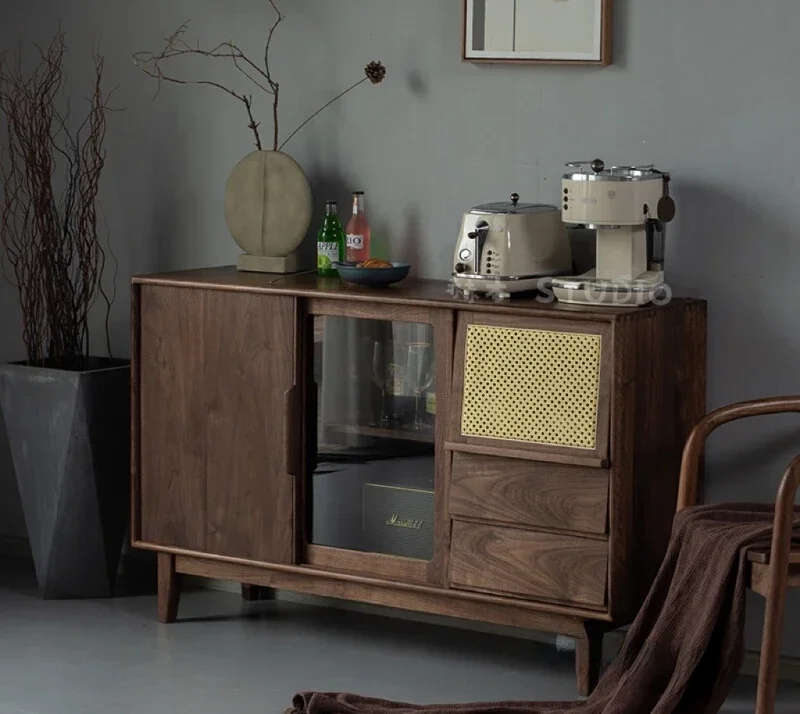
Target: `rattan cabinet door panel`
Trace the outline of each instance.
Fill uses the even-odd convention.
[[[475,445],[580,455],[606,459],[608,455],[609,399],[611,375],[611,327],[607,324],[576,321],[527,320],[523,318],[479,315],[462,312],[459,323],[454,375],[454,393],[456,409],[451,432],[452,441]]]

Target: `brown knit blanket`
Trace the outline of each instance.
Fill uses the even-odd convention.
[[[719,712],[742,664],[747,564],[746,548],[769,541],[774,507],[760,504],[726,504],[688,508],[676,515],[669,549],[648,597],[627,634],[620,653],[588,700],[571,702],[508,702],[422,706],[362,697],[352,694],[300,693],[285,714],[516,714],[556,714],[563,711],[584,714],[707,714]]]

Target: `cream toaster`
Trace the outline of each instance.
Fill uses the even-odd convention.
[[[490,203],[477,206],[463,216],[460,236],[455,248],[452,279],[455,287],[466,296],[476,293],[489,294],[499,298],[508,298],[512,293],[537,290],[543,278],[569,274],[572,270],[572,256],[568,235],[558,207],[552,205],[519,203],[519,195],[514,193],[509,202]]]

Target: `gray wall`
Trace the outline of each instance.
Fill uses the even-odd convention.
[[[501,200],[515,190],[526,200],[557,201],[562,162],[599,155],[614,163],[653,162],[672,171],[679,215],[670,232],[668,274],[677,292],[710,300],[709,406],[752,397],[797,392],[800,333],[797,329],[800,204],[799,193],[800,41],[800,4],[795,0],[617,1],[615,65],[607,69],[477,66],[460,62],[460,1],[452,0],[282,0],[290,16],[275,41],[275,71],[283,83],[282,126],[291,128],[332,94],[358,78],[365,62],[380,57],[390,68],[387,83],[362,88],[316,120],[287,148],[313,178],[318,206],[328,197],[346,201],[351,188],[365,188],[377,242],[390,246],[396,259],[411,259],[422,276],[445,277],[461,213],[477,202]],[[126,280],[130,273],[234,262],[237,250],[227,234],[219,201],[231,166],[251,148],[242,108],[232,100],[204,88],[165,86],[155,104],[150,101],[156,86],[133,67],[129,56],[136,50],[158,47],[160,39],[189,17],[193,32],[210,42],[232,38],[258,56],[268,20],[264,0],[141,0],[137,2],[71,0],[68,10],[56,0],[28,0],[14,18],[4,18],[6,38],[45,39],[60,11],[72,49],[73,76],[80,80],[91,39],[102,36],[110,79],[120,85],[116,103],[127,110],[112,117],[103,203],[121,263],[120,290],[114,321],[114,342],[121,351],[128,349]],[[789,457],[800,450],[800,432],[793,420],[777,418],[729,428],[714,439],[710,460],[711,496],[720,499],[771,499]],[[800,627],[800,607],[795,599],[789,627]],[[1,292],[3,315],[15,309],[12,297]],[[757,633],[761,624],[755,607],[750,626]],[[796,636],[784,648],[800,655]],[[269,110],[265,101],[258,108],[266,123]],[[0,502],[14,501],[7,487]]]

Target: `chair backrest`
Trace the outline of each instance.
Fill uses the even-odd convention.
[[[691,432],[684,447],[679,484],[677,511],[697,503],[699,482],[702,471],[702,463],[706,440],[713,431],[724,424],[741,419],[756,416],[783,413],[800,412],[800,396],[787,396],[738,403],[720,408],[706,415]]]

